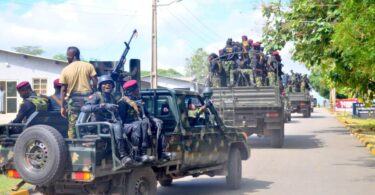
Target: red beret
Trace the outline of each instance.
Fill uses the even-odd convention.
[[[59,79],[55,79],[57,80],[54,80],[53,85],[54,83],[54,87],[61,87],[61,83],[60,83]]]
[[[137,85],[137,80],[131,80],[127,81],[127,82],[122,85],[124,86],[122,86],[124,90],[126,90]]]
[[[248,39],[249,44],[250,43],[253,43],[253,40],[252,39]]]
[[[273,50],[272,55],[279,55],[279,52],[278,51],[274,51]]]
[[[31,86],[30,83],[26,81],[23,81],[19,83],[16,87],[17,91],[18,90],[25,87],[30,87]]]
[[[261,45],[257,42],[256,42],[251,45],[253,46],[259,46]]]

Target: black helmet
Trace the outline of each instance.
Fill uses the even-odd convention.
[[[213,93],[213,91],[211,87],[207,86],[206,86],[203,91],[203,95],[205,98],[209,98],[210,99],[212,97]]]
[[[104,82],[108,82],[108,81],[112,83],[113,87],[114,86],[114,82],[110,75],[103,75],[99,77],[98,80],[98,89],[100,92],[101,88],[101,84]]]

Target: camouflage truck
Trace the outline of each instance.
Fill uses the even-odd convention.
[[[43,194],[122,194],[126,195],[143,194],[156,194],[158,180],[162,186],[168,186],[172,184],[173,179],[189,176],[197,177],[204,174],[210,176],[225,175],[228,186],[233,189],[239,188],[241,180],[241,161],[250,158],[250,150],[246,140],[247,135],[240,130],[225,126],[214,107],[209,103],[201,117],[201,123],[191,126],[188,121],[187,100],[193,101],[198,107],[204,105],[204,99],[197,93],[184,91],[164,89],[148,89],[141,92],[149,113],[163,121],[163,126],[161,130],[165,132],[166,151],[173,153],[173,158],[167,161],[158,159],[156,150],[158,146],[156,138],[152,135],[152,147],[147,153],[157,157],[154,162],[143,164],[122,165],[115,144],[113,129],[122,127],[121,121],[115,119],[105,122],[90,122],[91,113],[81,113],[77,123],[77,139],[66,139],[67,121],[56,112],[36,112],[23,124],[6,124],[0,125],[0,168],[1,172],[11,178],[21,178],[22,182],[14,189],[21,187],[25,182],[35,185],[37,191]],[[170,111],[166,114],[160,112],[161,105],[166,103],[169,105]]]
[[[312,112],[311,105],[311,99],[310,95],[308,91],[304,91],[306,92],[289,92],[288,95],[290,103],[292,107],[292,113],[302,113],[304,118],[307,118],[311,116],[311,110]]]
[[[264,86],[262,87],[248,86],[242,87],[229,87],[213,88],[213,97],[212,95],[213,102],[223,120],[225,125],[241,129],[249,135],[254,134],[267,136],[271,136],[271,146],[275,148],[282,148],[284,141],[284,106],[281,98],[279,86]]]

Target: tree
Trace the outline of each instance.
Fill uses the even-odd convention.
[[[67,61],[66,56],[63,54],[57,54],[53,56],[53,59],[57,60],[66,61]]]
[[[179,77],[183,76],[182,74],[171,68],[167,69],[158,69],[158,73],[157,74],[158,76],[173,77]],[[141,72],[141,76],[148,76],[150,75],[150,71],[146,71],[142,70]]]
[[[207,61],[208,53],[201,48],[200,48],[196,50],[192,57],[186,59],[186,63],[185,68],[186,72],[186,76],[193,77],[195,77],[199,83],[204,83],[206,80],[208,73],[208,63]]]
[[[375,26],[373,22],[375,18],[375,4],[369,0],[292,0],[290,3],[290,8],[283,12],[279,3],[272,3],[263,7],[263,13],[268,21],[264,27],[263,42],[267,48],[277,48],[284,47],[286,42],[291,41],[294,45],[294,49],[292,53],[292,58],[303,63],[314,73],[329,83],[330,87],[334,87],[339,91],[353,97],[357,97],[366,101],[370,101],[374,98],[375,82],[375,70],[374,68],[375,56],[373,51],[375,47]],[[273,27],[272,24],[279,24],[279,27]]]
[[[44,53],[44,50],[39,46],[22,46],[20,47],[13,47],[12,50],[13,48],[16,52],[21,53],[33,55],[40,55]]]

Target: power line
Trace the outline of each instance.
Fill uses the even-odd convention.
[[[203,37],[198,33],[197,33],[193,30],[184,22],[183,21],[182,19],[175,15],[167,8],[168,12],[177,20],[183,25],[184,25],[186,29],[187,29],[195,35],[205,42],[209,42],[207,43],[211,42],[209,41]]]
[[[221,39],[222,37],[214,31],[208,27],[200,20],[182,3],[181,2],[182,7],[184,7],[187,12],[196,19],[197,22],[198,20],[198,24],[199,23],[207,30],[211,32],[214,32],[212,33],[218,37],[216,38],[220,38]]]

